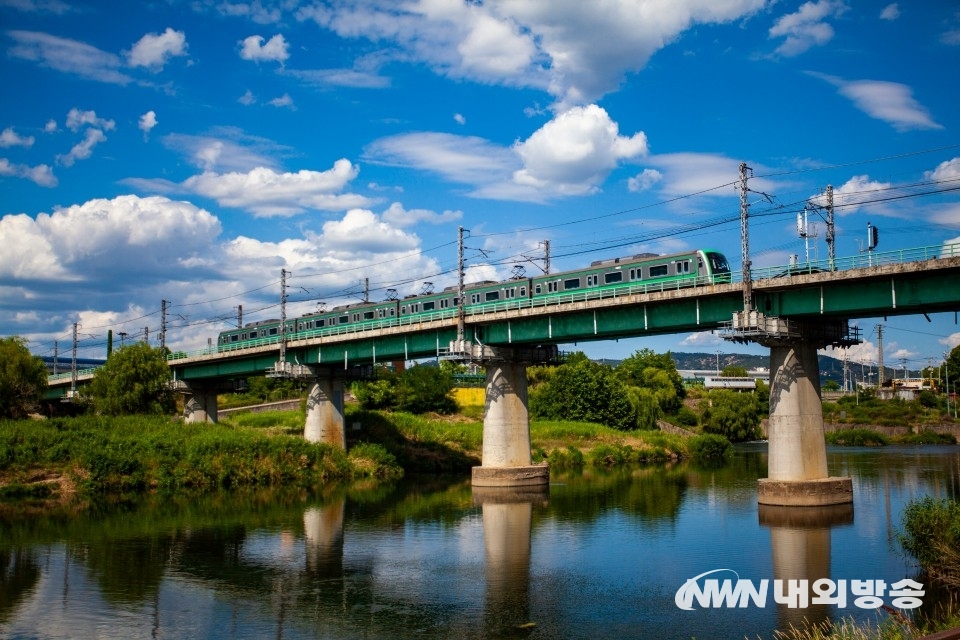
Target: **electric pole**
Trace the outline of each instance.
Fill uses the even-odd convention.
[[[878,344],[878,361],[879,365],[878,384],[878,389],[882,388],[884,381],[884,371],[883,348],[883,324],[877,324]]]
[[[826,241],[828,249],[828,264],[831,271],[835,270],[835,237],[834,214],[833,189],[832,185],[828,185],[826,189],[827,211],[827,224]]]
[[[458,232],[458,291],[457,295],[458,301],[458,320],[457,333],[458,349],[461,349],[465,338],[465,295],[464,272],[464,228],[459,225]]]
[[[749,313],[752,309],[752,285],[750,268],[751,264],[749,257],[748,220],[749,211],[748,194],[748,171],[753,171],[742,161],[739,168],[740,180],[740,210],[742,253],[742,275],[744,312]]]
[[[74,398],[76,393],[77,373],[77,363],[78,337],[78,323],[73,323],[72,348],[71,381],[71,386],[70,397]]]
[[[243,308],[242,304],[237,306],[237,328],[239,329],[243,327]]]
[[[280,366],[285,367],[286,317],[286,277],[288,272],[282,268],[281,271],[281,313],[280,336],[280,353],[279,360]]]
[[[166,319],[168,300],[167,302],[164,298],[161,302],[161,325],[159,337],[159,345],[161,349],[165,348]]]
[[[54,345],[53,369],[53,375],[55,375],[59,372],[57,371],[58,367],[58,341],[55,340]]]
[[[550,240],[545,240],[540,243],[544,248],[545,253],[544,262],[544,271],[545,275],[549,275],[550,271]]]

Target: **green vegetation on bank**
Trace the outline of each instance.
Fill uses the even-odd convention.
[[[906,553],[916,559],[924,573],[931,579],[951,589],[960,591],[960,501],[951,499],[936,499],[929,496],[909,503],[903,512],[902,521],[902,530],[896,538]]]
[[[328,481],[364,477],[394,478],[403,474],[389,453],[375,445],[357,448],[348,455],[327,445],[308,443],[299,437],[263,434],[251,429],[220,425],[188,425],[160,417],[83,417],[42,421],[0,421],[0,468],[7,495],[35,491],[32,486],[53,483],[85,493],[120,492],[190,488],[204,489],[295,484],[314,485]]]
[[[928,429],[922,430],[918,433],[911,433],[895,436],[888,436],[873,430],[865,428],[855,428],[853,429],[842,429],[826,432],[825,437],[827,444],[846,446],[884,446],[892,443],[901,444],[956,444],[956,437],[948,433],[938,433]]]

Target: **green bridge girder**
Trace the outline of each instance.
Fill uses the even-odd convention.
[[[492,346],[556,344],[714,330],[731,321],[733,313],[743,309],[742,284],[733,283],[648,293],[576,300],[532,307],[506,308],[481,316],[467,316],[465,339]],[[960,257],[757,280],[753,288],[754,307],[767,315],[799,319],[851,320],[862,318],[960,310]],[[286,361],[340,371],[360,365],[439,356],[457,337],[455,317],[415,325],[397,326],[351,334],[288,342]],[[242,378],[266,373],[278,359],[279,344],[242,351],[198,356],[169,362],[176,378],[187,383]]]

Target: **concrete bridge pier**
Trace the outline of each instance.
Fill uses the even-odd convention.
[[[472,468],[472,485],[489,487],[504,486],[540,485],[549,484],[549,467],[545,464],[531,465],[531,452],[526,371],[527,365],[521,358],[509,357],[516,354],[501,352],[497,359],[486,364],[486,388],[482,452],[482,466]]]
[[[329,376],[316,378],[310,388],[307,400],[304,438],[309,442],[321,442],[345,450],[346,446],[344,415],[344,380]]]
[[[768,505],[813,506],[848,503],[853,501],[851,477],[830,477],[827,466],[817,354],[818,342],[800,339],[770,345],[771,380],[770,395],[768,478],[759,480],[758,491],[758,503]]]
[[[217,394],[218,386],[208,386],[192,385],[184,391],[184,423],[190,424],[199,423],[217,423],[218,419]]]

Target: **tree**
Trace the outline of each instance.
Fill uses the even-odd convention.
[[[614,374],[610,368],[583,358],[576,358],[573,362],[559,366],[550,380],[542,384],[529,395],[530,414],[540,418],[598,423],[620,429],[630,429],[636,424],[635,411],[630,401],[626,387]]]
[[[0,417],[19,418],[25,417],[31,407],[39,401],[40,396],[47,386],[47,371],[42,359],[31,355],[26,345],[26,340],[18,336],[0,339]]]
[[[747,369],[745,367],[737,365],[726,365],[720,373],[721,376],[726,377],[747,377],[748,375]]]
[[[628,386],[646,388],[654,392],[662,410],[668,413],[674,413],[679,409],[686,394],[682,378],[676,368],[676,364],[669,352],[665,354],[657,354],[650,349],[645,348],[637,351],[632,355],[621,362],[616,371],[621,380]]]
[[[122,347],[111,354],[104,366],[97,370],[88,391],[96,412],[109,415],[144,414],[160,414],[173,413],[176,407],[173,394],[169,386],[170,370],[166,363],[163,350],[151,348],[147,343],[137,342]]]
[[[953,392],[956,384],[958,389],[960,386],[960,344],[950,351],[946,358],[946,375],[949,379],[950,391]]]
[[[708,396],[707,404],[702,413],[703,432],[708,433],[713,433],[725,436],[729,440],[733,442],[756,439],[760,437],[758,408],[755,393],[740,393],[726,389],[717,389],[710,392]]]
[[[447,414],[455,412],[457,408],[455,400],[450,395],[454,385],[452,375],[442,370],[438,367],[419,365],[406,370],[397,377],[397,384],[395,389],[396,405],[399,410],[414,413],[422,413],[433,411],[443,414]]]

